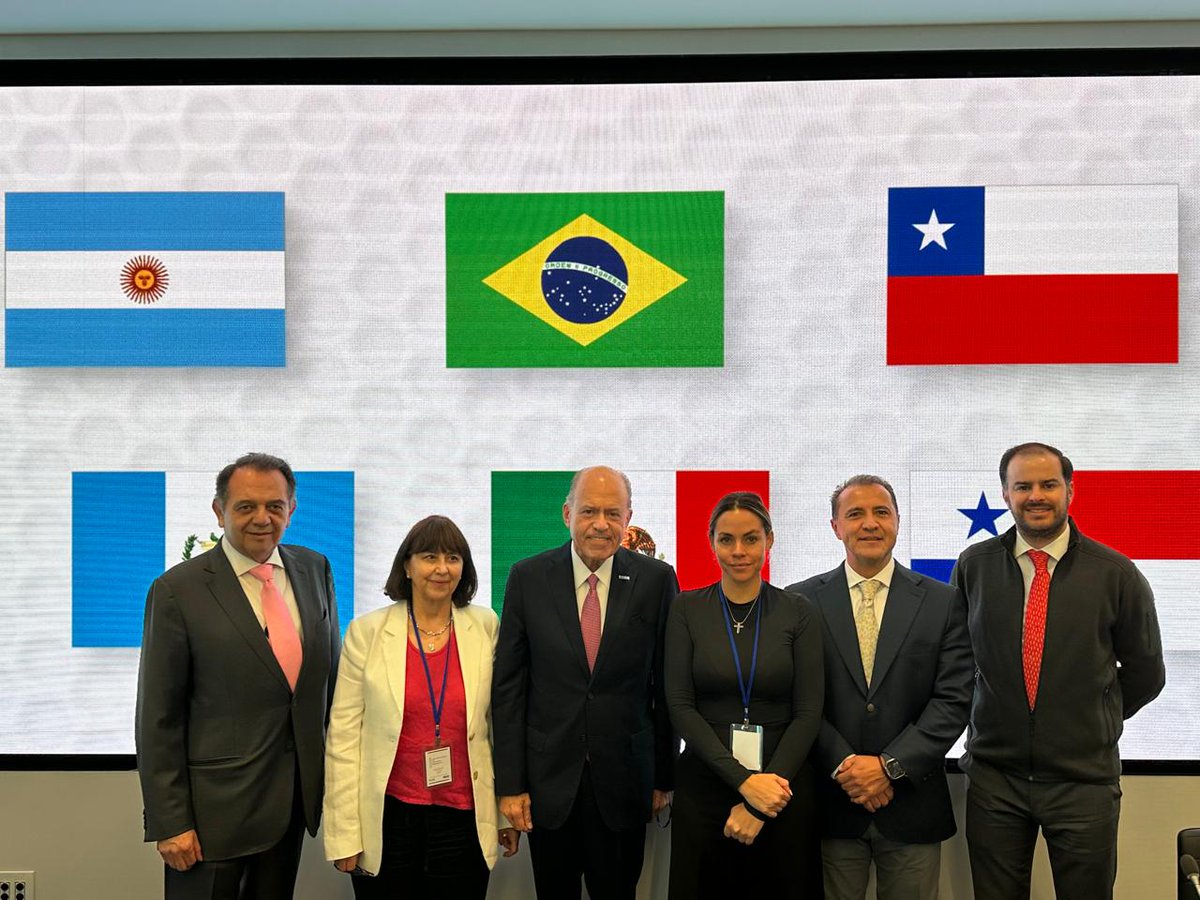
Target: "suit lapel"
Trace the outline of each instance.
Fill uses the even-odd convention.
[[[270,646],[268,639],[253,612],[244,591],[223,550],[219,545],[207,553],[205,574],[210,592],[235,629],[243,638],[250,648],[285,689],[290,690],[285,676]]]
[[[628,618],[630,613],[631,599],[637,574],[627,568],[621,555],[626,551],[619,549],[614,557],[603,628],[594,668],[591,674],[593,679],[607,658],[611,656],[617,643],[616,635]],[[582,634],[580,628],[580,642],[582,646]]]
[[[301,637],[303,653],[301,673],[305,662],[315,650],[311,645],[315,640],[319,630],[317,626],[323,610],[318,599],[320,595],[318,587],[315,583],[316,573],[310,566],[304,566],[293,552],[291,547],[280,545],[279,551],[297,606],[301,623]]]
[[[480,681],[479,670],[482,660],[484,631],[476,626],[471,616],[461,609],[454,613],[454,628],[465,695],[467,734],[473,733],[475,721],[475,704]]]
[[[848,585],[844,567],[840,566],[822,577],[826,579],[816,593],[816,599],[843,662],[863,696],[868,693]]]
[[[559,618],[563,634],[577,659],[585,678],[590,678],[586,654],[582,638],[571,557],[571,550],[569,542],[559,554],[547,573],[549,588],[547,592]]]
[[[396,710],[402,722],[406,688],[406,666],[409,643],[408,636],[410,619],[406,602],[401,601],[393,605],[390,609],[383,627],[380,642],[380,650],[393,700],[392,710]]]
[[[918,585],[909,571],[897,563],[894,569],[892,581],[889,587],[878,639],[871,688],[872,695],[883,681],[908,633],[925,594],[925,589]]]

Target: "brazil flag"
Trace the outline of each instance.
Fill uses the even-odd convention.
[[[446,334],[448,367],[632,367],[723,366],[724,192],[699,192],[446,194]]]

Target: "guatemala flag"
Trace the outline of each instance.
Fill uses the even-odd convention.
[[[210,537],[222,534],[211,508],[214,486],[212,473],[126,471],[122,472],[72,472],[72,582],[72,645],[76,647],[140,647],[146,594],[153,579],[188,556],[198,555],[210,546]],[[339,620],[343,631],[354,616],[354,471],[296,471],[296,510],[282,542],[298,544],[326,555],[334,574]]]
[[[9,367],[178,366],[285,366],[284,194],[280,192],[12,192],[5,194],[5,365]]]

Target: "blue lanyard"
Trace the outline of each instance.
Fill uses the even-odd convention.
[[[424,668],[430,699],[435,729],[436,744],[440,746],[440,723],[444,707],[449,669],[450,665],[449,640],[447,642],[447,655],[445,660],[440,700],[435,701],[431,670],[421,640],[415,617],[415,613],[410,602],[409,607],[410,618],[416,633],[416,642]]]
[[[749,706],[755,675],[759,645],[760,630],[762,614],[760,609],[755,610],[756,621],[750,673],[748,683],[743,677],[739,654],[735,640],[731,620],[731,615],[728,608],[728,601],[719,582],[717,586],[727,632],[734,662],[735,669],[744,709],[744,724],[749,724]],[[756,600],[760,600],[762,595],[761,585],[759,594]]]

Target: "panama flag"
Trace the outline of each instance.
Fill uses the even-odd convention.
[[[887,363],[891,365],[987,364],[1170,363],[1178,362],[1178,185],[1139,184],[1087,186],[923,187],[890,188],[888,203]]]
[[[72,472],[72,645],[76,647],[140,647],[145,600],[150,583],[168,568],[211,547],[221,532],[211,508],[215,481],[211,473],[146,471],[95,472]],[[297,506],[283,543],[301,545],[326,555],[334,575],[340,627],[344,630],[354,615],[354,473],[350,471],[297,471]]]
[[[1164,502],[1181,509],[1200,504],[1200,470],[1151,470],[1147,471],[1077,470],[1073,475],[1074,495],[1069,511],[1082,533],[1137,561],[1200,560],[1200,534],[1188,527],[1163,527],[1161,509]],[[959,553],[970,544],[1001,534],[1015,523],[1003,500],[997,472],[917,472],[911,473],[911,511],[906,529],[910,539],[912,569],[947,582]]]
[[[280,192],[12,192],[5,194],[5,366],[12,367],[71,366],[285,366],[284,194]]]
[[[701,587],[718,580],[721,575],[708,540],[708,520],[712,509],[722,496],[733,491],[754,491],[769,505],[769,471],[753,470],[653,471],[627,471],[633,487],[631,527],[626,536],[640,551],[664,560],[674,567],[683,590]],[[574,473],[570,471],[493,471],[491,479],[492,559],[491,570],[492,606],[498,613],[502,610],[504,589],[511,566],[519,560],[565,543],[571,537],[563,521],[562,508]],[[764,579],[770,574],[764,566]]]

